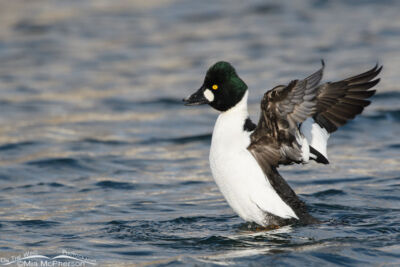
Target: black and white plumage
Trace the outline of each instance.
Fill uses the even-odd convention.
[[[276,170],[279,166],[297,163],[306,163],[313,160],[327,165],[328,161],[326,149],[328,139],[331,133],[361,112],[371,102],[365,99],[372,96],[376,91],[370,89],[378,83],[379,79],[372,80],[380,73],[382,67],[377,66],[366,72],[338,82],[320,84],[324,68],[324,62],[321,69],[303,80],[293,80],[287,85],[280,85],[266,92],[261,102],[261,113],[257,126],[249,119],[247,109],[247,86],[239,77],[233,67],[228,62],[218,62],[208,70],[202,88],[185,100],[187,104],[208,104],[221,112],[214,128],[210,153],[210,164],[214,179],[229,204],[244,220],[266,226],[271,224],[282,225],[298,221],[305,223],[312,223],[318,221],[309,214],[305,205]]]

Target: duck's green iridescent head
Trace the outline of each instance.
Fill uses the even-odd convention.
[[[243,81],[237,74],[233,66],[227,62],[221,61],[216,63],[208,69],[203,84],[199,90],[183,101],[188,105],[194,105],[207,104],[220,111],[225,111],[235,106],[243,97],[247,89],[247,85]]]

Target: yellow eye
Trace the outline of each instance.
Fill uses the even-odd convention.
[[[218,85],[214,84],[212,87],[213,90],[217,90],[218,89]]]

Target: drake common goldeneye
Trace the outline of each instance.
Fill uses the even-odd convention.
[[[328,165],[327,141],[331,133],[361,112],[371,101],[365,100],[375,94],[375,90],[368,90],[377,84],[380,79],[373,80],[380,72],[382,67],[377,65],[367,72],[336,82],[320,83],[324,68],[324,62],[319,70],[303,80],[293,80],[287,85],[279,85],[265,93],[261,102],[261,114],[257,125],[250,120],[247,107],[248,88],[230,63],[221,61],[208,68],[203,84],[194,94],[183,100],[188,105],[207,104],[221,112],[217,119],[213,132],[209,158],[212,174],[217,185],[232,209],[247,222],[253,222],[262,226],[280,226],[298,222],[307,224],[319,221],[308,213],[305,203],[300,199],[277,171],[278,166],[298,163],[305,164],[311,160]]]

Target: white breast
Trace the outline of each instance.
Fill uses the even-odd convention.
[[[245,220],[257,223],[261,225],[266,224],[265,219],[265,211],[284,218],[297,217],[293,210],[284,202],[274,190],[255,159],[247,149],[250,142],[250,133],[243,130],[243,126],[245,121],[248,116],[247,107],[247,91],[242,100],[233,108],[220,114],[214,128],[210,153],[210,164],[212,173],[216,183],[222,193],[229,204],[236,213]]]

